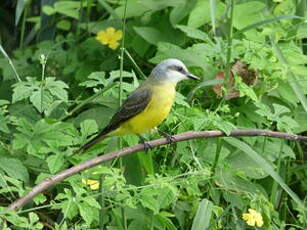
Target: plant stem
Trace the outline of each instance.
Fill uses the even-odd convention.
[[[119,93],[119,103],[120,107],[122,103],[122,83],[123,79],[122,75],[123,71],[124,58],[125,42],[125,38],[126,20],[126,16],[127,4],[127,0],[125,2],[124,15],[122,28],[123,34],[121,45],[120,63],[120,76]]]
[[[105,87],[92,96],[88,98],[79,104],[67,114],[59,119],[61,121],[67,119],[69,117],[82,107],[88,103],[92,101],[101,95],[108,90],[112,88],[115,84],[116,83],[113,83]]]
[[[103,222],[104,218],[103,218],[105,213],[104,212],[104,197],[103,180],[103,176],[100,176],[99,181],[99,203],[101,207],[101,209],[99,213],[99,229],[102,230],[104,229],[104,224]]]
[[[41,54],[40,58],[40,62],[42,66],[42,71],[41,86],[41,107],[40,111],[43,116],[43,100],[44,92],[43,94],[44,89],[45,79],[45,69],[47,61],[47,56],[46,56],[43,54]]]
[[[221,138],[217,138],[216,144],[216,148],[215,157],[214,163],[212,167],[212,173],[214,174],[218,163],[221,151],[222,146],[221,142]]]
[[[230,0],[229,5],[230,3],[230,14],[228,19],[229,21],[229,29],[227,39],[227,49],[226,58],[225,77],[225,82],[224,84],[226,87],[227,92],[226,92],[225,96],[227,96],[229,88],[231,87],[230,84],[231,65],[232,44],[233,32],[233,11],[234,7],[233,0]]]
[[[22,81],[19,76],[15,68],[15,66],[14,66],[12,61],[6,52],[3,48],[1,44],[0,45],[0,52],[2,53],[9,63],[14,73],[14,74],[16,81],[22,82],[20,81]]]
[[[21,28],[20,41],[19,48],[23,48],[24,39],[25,29],[26,19],[28,10],[29,4],[26,4],[24,10],[22,24]]]
[[[142,71],[135,61],[134,60],[130,54],[127,49],[123,50],[125,51],[125,53],[133,64],[140,75],[144,78],[146,78],[146,76]]]

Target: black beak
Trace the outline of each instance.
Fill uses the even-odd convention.
[[[186,76],[191,79],[196,80],[200,80],[200,78],[190,73],[186,73],[188,74]]]

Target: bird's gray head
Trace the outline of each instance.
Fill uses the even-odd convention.
[[[166,59],[158,64],[152,71],[149,77],[160,81],[166,81],[171,82],[176,84],[178,82],[185,79],[192,79],[199,80],[199,78],[195,76],[188,71],[186,66],[180,60],[176,59]]]

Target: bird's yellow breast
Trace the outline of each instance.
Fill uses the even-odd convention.
[[[160,124],[168,115],[174,101],[176,91],[175,90],[175,84],[163,84],[150,87],[152,91],[151,99],[145,109],[136,116],[121,124],[119,128],[113,133],[116,135],[121,135],[129,133],[141,134],[154,128]]]

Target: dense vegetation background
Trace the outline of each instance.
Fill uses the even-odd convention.
[[[72,152],[106,124],[123,99],[143,81],[157,62],[170,57],[181,59],[195,75],[202,77],[202,82],[182,82],[179,86],[175,104],[168,119],[161,125],[160,129],[173,134],[189,130],[204,130],[217,129],[228,133],[234,129],[267,129],[307,135],[307,16],[307,8],[305,0],[83,0],[70,1],[58,0],[4,0],[0,6],[0,182],[0,229],[127,229],[131,230],[164,229],[307,229],[306,197],[307,185],[306,144],[280,139],[260,137],[201,139],[182,142],[153,149],[146,153],[138,153],[91,169],[73,176],[36,197],[21,209],[13,212],[4,209],[13,201],[29,192],[34,185],[53,174],[97,155],[138,143],[138,139],[132,135],[104,140],[86,154],[76,155]],[[155,132],[147,135],[148,140],[159,137]]]

